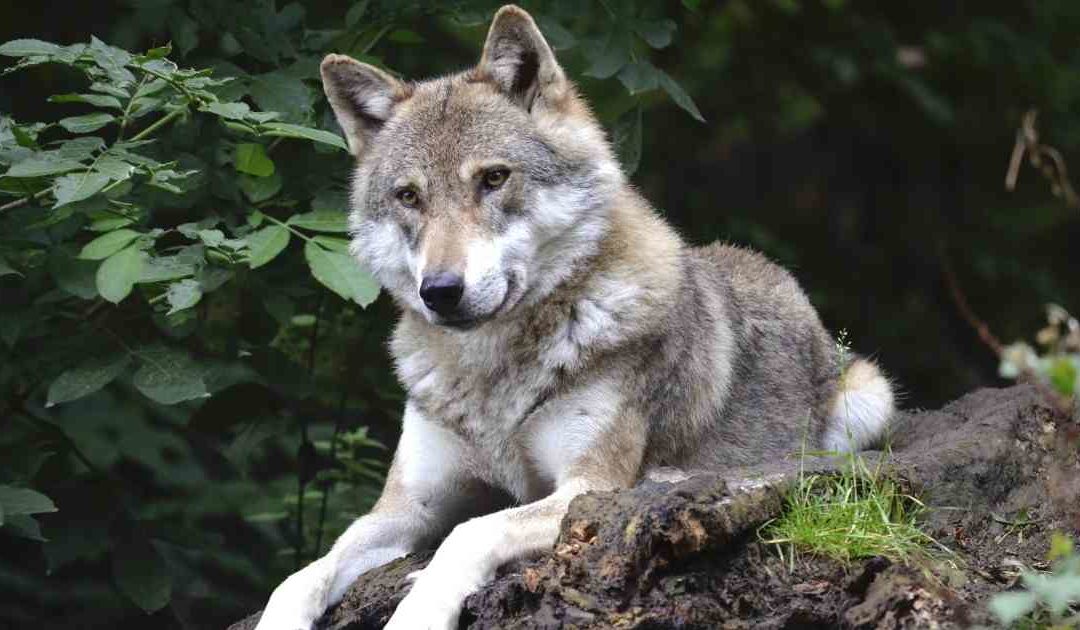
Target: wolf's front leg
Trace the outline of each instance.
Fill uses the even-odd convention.
[[[475,518],[457,526],[439,547],[428,566],[416,575],[412,589],[398,607],[387,625],[385,630],[452,630],[457,628],[461,608],[466,597],[494,578],[495,571],[503,564],[551,548],[557,537],[561,521],[571,500],[576,496],[592,489],[606,489],[618,484],[590,482],[581,476],[567,480],[552,494],[537,502]]]
[[[337,541],[329,553],[286,579],[273,593],[255,630],[309,630],[327,608],[339,602],[350,585],[359,575],[436,540],[456,523],[486,507],[484,488],[470,475],[467,449],[456,435],[426,420],[410,405],[406,405],[402,435],[382,495],[372,512],[358,519]]]

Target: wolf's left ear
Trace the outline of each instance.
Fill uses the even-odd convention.
[[[501,91],[527,110],[531,110],[538,99],[553,104],[563,97],[568,84],[564,74],[557,62],[553,52],[530,15],[518,6],[508,5],[501,8],[495,15],[486,40],[478,70],[495,82]]]
[[[359,62],[345,55],[331,54],[325,57],[320,68],[324,90],[333,109],[339,124],[345,133],[351,153],[360,157],[374,135],[391,116],[395,107],[408,96],[406,88],[400,81],[373,66]]]

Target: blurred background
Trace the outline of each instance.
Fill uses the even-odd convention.
[[[1080,213],[1057,168],[1045,173],[1021,155],[1011,192],[1005,181],[1025,113],[1037,109],[1030,133],[1080,171],[1080,4],[1074,0],[893,2],[834,0],[571,1],[525,2],[614,138],[635,184],[691,243],[727,240],[761,250],[797,275],[831,331],[845,330],[854,350],[875,357],[898,382],[907,407],[935,407],[980,386],[1000,386],[998,359],[965,317],[958,298],[1003,342],[1031,338],[1045,323],[1047,302],[1080,311]],[[59,511],[36,513],[37,535],[0,526],[0,628],[219,628],[260,607],[274,585],[298,565],[324,552],[351,519],[371,506],[398,430],[402,401],[384,346],[396,312],[385,295],[363,308],[315,283],[296,244],[256,273],[240,264],[180,322],[139,290],[116,307],[57,283],[11,235],[32,222],[33,204],[0,214],[0,247],[15,271],[0,275],[0,483],[33,489],[51,498]],[[214,77],[236,77],[226,97],[296,124],[336,131],[317,80],[317,62],[325,52],[346,52],[414,79],[475,64],[495,2],[336,2],[268,0],[41,1],[0,5],[0,42],[29,37],[65,45],[99,40],[135,52],[172,43],[169,57],[183,68],[214,68]],[[192,116],[163,131],[156,149],[198,173],[182,190],[143,198],[139,225],[149,229],[219,217],[228,235],[241,238],[254,204],[267,214],[339,204],[350,164],[347,154],[298,142],[265,143],[276,169],[279,202],[255,204],[230,156],[238,140],[226,126]],[[166,344],[204,371],[206,394],[167,405],[141,395],[138,381],[121,372],[75,403],[45,407],[48,386],[102,344],[103,329],[132,345]],[[84,103],[47,103],[49,95],[85,91],[86,78],[59,64],[42,64],[0,77],[0,112],[19,122],[50,122],[87,111]],[[86,243],[85,219],[65,218],[31,239],[43,249]],[[51,308],[67,299],[93,317],[53,318]]]

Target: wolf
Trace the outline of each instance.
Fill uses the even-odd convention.
[[[598,122],[564,72],[529,13],[508,5],[495,14],[478,65],[455,75],[405,83],[370,65],[332,53],[320,65],[325,92],[356,160],[351,192],[351,250],[399,305],[400,318],[390,344],[398,376],[407,392],[402,432],[381,497],[371,512],[355,521],[326,554],[289,577],[272,593],[257,630],[309,630],[360,574],[394,559],[443,540],[385,627],[393,630],[456,629],[464,599],[489,581],[502,564],[551,548],[571,499],[583,493],[629,487],[656,469],[714,470],[784,457],[808,442],[828,450],[862,449],[883,434],[895,407],[892,385],[875,363],[839,350],[794,277],[756,252],[726,244],[689,247],[629,184]]]

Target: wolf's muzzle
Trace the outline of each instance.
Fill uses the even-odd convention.
[[[419,294],[425,305],[431,310],[437,314],[444,317],[451,315],[458,305],[464,292],[464,278],[456,274],[444,272],[424,276],[419,290]]]

